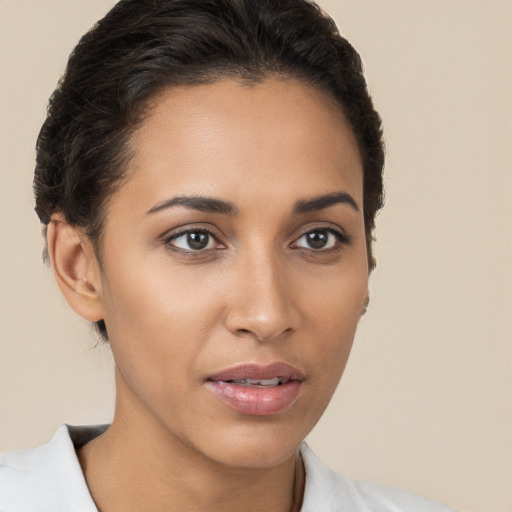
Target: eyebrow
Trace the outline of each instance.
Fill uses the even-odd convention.
[[[310,199],[298,201],[295,205],[293,212],[299,214],[321,210],[332,206],[336,204],[347,204],[358,213],[360,211],[358,205],[351,195],[345,192],[336,192],[328,194],[314,197]]]
[[[145,213],[147,215],[153,214],[162,210],[176,206],[184,206],[188,208],[207,213],[230,215],[235,215],[238,211],[235,205],[229,202],[218,199],[206,197],[184,196],[180,196],[158,203]]]
[[[176,206],[181,206],[202,212],[215,214],[234,215],[238,214],[238,209],[233,203],[215,198],[191,196],[179,196],[160,202],[147,211],[145,215],[150,215],[163,210]],[[358,213],[359,208],[351,195],[345,192],[335,192],[328,194],[314,197],[307,200],[301,200],[296,203],[293,210],[294,214],[300,214],[325,209],[336,204],[347,204]]]

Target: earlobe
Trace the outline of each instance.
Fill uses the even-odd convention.
[[[94,322],[103,319],[103,312],[101,300],[101,279],[98,261],[91,244],[79,230],[69,224],[62,214],[55,214],[52,218],[47,230],[48,246],[48,251],[56,280],[64,296],[74,311],[89,321]]]

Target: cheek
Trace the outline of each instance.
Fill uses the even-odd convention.
[[[118,331],[132,338],[137,336],[140,342],[150,339],[173,341],[180,331],[192,332],[199,328],[197,319],[208,320],[207,310],[215,304],[210,298],[216,294],[215,282],[209,280],[199,272],[188,269],[177,268],[164,257],[154,256],[143,255],[139,258],[133,257],[110,269],[105,284],[104,302],[106,322],[113,338]]]
[[[308,294],[301,294],[308,303],[304,309],[308,315],[311,340],[311,360],[315,361],[316,369],[315,373],[325,386],[333,392],[344,370],[352,345],[358,324],[361,317],[363,304],[367,295],[368,279],[366,260],[359,258],[362,262],[342,268],[327,279],[321,281],[321,286],[311,286]]]
[[[311,321],[320,332],[330,333],[325,337],[333,341],[348,338],[353,335],[360,319],[363,307],[368,291],[368,276],[366,264],[366,260],[362,258],[353,259],[354,264],[342,266],[318,278],[312,277],[304,286],[299,295],[304,303],[303,309],[308,312]]]
[[[105,320],[109,334],[111,346],[117,365],[124,374],[142,382],[145,376],[146,386],[165,389],[167,382],[173,379],[180,381],[179,374],[184,371],[192,371],[194,363],[201,351],[205,334],[210,331],[218,320],[219,306],[214,298],[217,293],[217,288],[198,276],[196,280],[191,280],[190,272],[177,272],[168,265],[137,265],[131,261],[127,261],[108,274],[108,280],[105,284],[104,303]],[[137,273],[128,271],[130,267],[140,269]]]

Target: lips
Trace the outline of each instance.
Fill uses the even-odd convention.
[[[266,366],[252,364],[240,365],[223,371],[208,378],[206,384],[209,388],[223,404],[240,413],[261,416],[276,414],[290,408],[299,395],[304,376],[300,371],[289,365],[282,363],[274,363]]]

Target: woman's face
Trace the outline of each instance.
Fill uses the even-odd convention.
[[[117,401],[116,418],[150,435],[164,436],[167,443],[214,461],[238,467],[266,467],[276,465],[290,457],[324,411],[344,370],[367,292],[367,261],[363,217],[362,164],[354,137],[335,102],[322,92],[294,80],[269,80],[249,85],[226,79],[212,84],[170,88],[155,101],[153,110],[134,136],[128,179],[111,198],[103,234],[100,300],[116,364]]]

